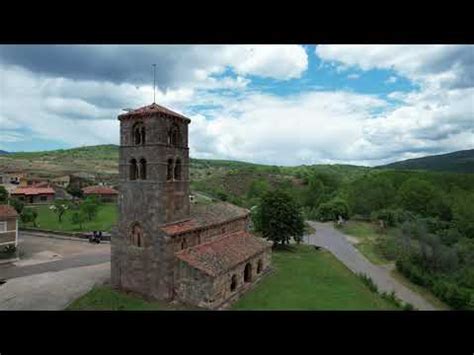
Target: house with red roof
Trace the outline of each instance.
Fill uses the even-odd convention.
[[[94,196],[100,199],[100,201],[105,202],[112,202],[116,204],[119,193],[118,191],[110,187],[106,186],[89,186],[82,189],[83,193],[85,197]]]
[[[28,204],[44,204],[53,203],[55,196],[55,190],[49,186],[47,187],[28,186],[24,187],[19,187],[14,190],[11,194],[12,197],[19,199],[19,200]]]

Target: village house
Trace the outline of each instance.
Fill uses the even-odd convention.
[[[118,191],[110,187],[106,186],[90,186],[82,189],[84,196],[85,197],[94,196],[98,198],[101,202],[112,202],[116,204],[119,193]]]
[[[53,188],[49,187],[38,187],[35,186],[31,187],[19,187],[15,189],[15,190],[11,192],[11,196],[18,199],[23,202],[30,204],[44,204],[53,202],[55,196],[55,192]]]
[[[70,182],[71,179],[69,175],[65,175],[67,176],[63,176],[52,179],[52,183],[63,188],[67,188],[69,186]]]
[[[16,259],[18,255],[17,251],[11,254],[4,251],[11,247],[15,247],[17,250],[18,242],[18,215],[16,211],[12,206],[8,205],[0,205],[0,262],[11,261],[11,259]]]
[[[111,280],[114,287],[125,290],[130,290],[151,298],[179,302],[212,309],[224,307],[248,290],[271,269],[271,243],[249,233],[249,211],[225,202],[191,203],[189,185],[188,118],[155,103],[120,115],[120,150],[119,159],[120,195],[118,199],[119,211],[118,222],[111,240]]]

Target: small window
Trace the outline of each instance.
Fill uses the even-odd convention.
[[[130,180],[136,180],[138,176],[138,168],[136,159],[132,159],[130,162]]]
[[[175,164],[174,171],[174,179],[177,180],[181,180],[181,163],[180,159],[177,159]]]
[[[185,239],[184,238],[181,242],[181,250],[186,249],[187,247],[187,243]]]
[[[140,162],[140,179],[142,180],[146,180],[147,176],[147,164],[145,159],[141,159]]]
[[[8,231],[7,230],[7,222],[2,221],[1,223],[0,221],[0,233]]]
[[[251,282],[252,280],[252,265],[249,263],[247,263],[244,270],[244,282]]]
[[[132,140],[134,145],[141,145],[145,144],[146,137],[145,136],[145,128],[142,122],[138,122],[133,126],[132,133]]]
[[[179,146],[180,136],[179,128],[177,124],[174,124],[170,129],[168,133],[168,144],[172,145],[173,146]]]
[[[258,262],[257,267],[257,274],[260,274],[262,272],[263,268],[263,261],[261,258]]]
[[[130,243],[135,246],[139,247],[143,247],[144,242],[143,237],[143,230],[140,224],[135,222],[132,226],[130,236]]]
[[[173,161],[172,159],[168,159],[167,170],[167,179],[168,181],[172,180],[173,176]]]
[[[235,291],[237,286],[237,277],[234,273],[234,275],[232,275],[230,288],[231,292]]]
[[[40,196],[40,200],[43,201],[47,201],[47,196]]]

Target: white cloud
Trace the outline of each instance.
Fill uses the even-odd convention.
[[[399,79],[395,76],[391,76],[384,82],[387,84],[392,84],[397,82],[398,80]]]
[[[354,74],[350,74],[346,77],[349,79],[354,80],[359,78],[361,76],[358,74],[352,73]]]

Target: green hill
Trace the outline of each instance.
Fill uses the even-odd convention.
[[[429,156],[401,161],[378,167],[376,168],[387,168],[401,170],[423,170],[438,171],[464,173],[474,173],[474,149],[468,150],[458,151],[446,154]]]

